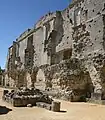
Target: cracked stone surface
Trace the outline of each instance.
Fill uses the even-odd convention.
[[[101,99],[105,100],[105,40],[105,0],[73,0],[69,6],[65,10],[61,11],[57,11],[54,13],[49,13],[42,17],[35,25],[32,29],[29,29],[20,35],[9,49],[7,58],[5,76],[4,75],[5,86],[12,87],[14,88],[24,86],[30,87],[31,86],[35,86],[48,92],[59,98],[64,98],[68,100],[74,99],[74,101],[80,99],[81,96],[91,96],[91,94],[99,94],[100,96],[99,100]]]

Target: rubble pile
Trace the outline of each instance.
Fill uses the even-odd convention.
[[[15,107],[25,107],[29,105],[30,104],[32,106],[36,106],[37,104],[40,105],[37,103],[43,103],[43,104],[45,103],[49,108],[51,111],[51,107],[48,106],[51,106],[53,100],[46,94],[42,92],[38,89],[32,88],[28,89],[30,88],[22,87],[24,88],[20,88],[16,90],[11,90],[11,92],[7,91],[9,90],[4,90],[3,96],[2,99],[7,102],[11,104]]]

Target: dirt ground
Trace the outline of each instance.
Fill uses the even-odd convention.
[[[13,110],[9,112],[6,114],[0,115],[0,120],[105,120],[105,106],[92,104],[86,103],[72,103],[65,101],[61,101],[61,112],[59,112],[59,113],[46,110],[46,109],[34,107],[30,108],[16,108],[11,106],[10,104],[6,103],[0,99],[0,106],[7,106],[5,107],[9,108]],[[1,98],[2,94],[3,89],[1,87],[0,89],[0,96]]]

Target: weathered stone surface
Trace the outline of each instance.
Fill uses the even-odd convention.
[[[35,106],[37,102],[41,102],[49,104],[51,104],[53,100],[51,99],[53,98],[51,98],[46,94],[37,89],[33,88],[27,89],[29,88],[23,87],[25,88],[21,88],[17,90],[13,90],[10,92],[5,93],[3,96],[3,100],[9,103],[10,103],[15,107],[19,107],[26,106],[32,104],[30,105]]]
[[[56,112],[60,112],[60,104],[62,103],[54,101],[52,103],[52,111]]]
[[[73,0],[71,4],[63,11],[57,11],[54,13],[49,13],[41,18],[35,25],[33,29],[29,29],[22,34],[17,39],[9,49],[8,54],[7,65],[5,75],[5,86],[16,87],[27,86],[28,88],[36,86],[36,88],[44,90],[47,92],[52,94],[58,98],[66,99],[72,101],[81,101],[80,98],[91,97],[97,100],[97,97],[93,97],[90,95],[100,95],[100,99],[105,99],[105,39],[105,9],[104,0]],[[28,94],[27,92],[23,94]]]
[[[37,102],[36,105],[38,107],[44,108],[48,110],[51,110],[52,106],[52,105],[47,103],[41,102]]]

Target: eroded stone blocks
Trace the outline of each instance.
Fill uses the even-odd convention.
[[[12,89],[12,91],[7,93],[7,91],[5,94],[5,90],[4,91],[5,95],[4,93],[3,98],[2,96],[3,100],[9,103],[10,103],[15,107],[24,107],[28,105],[28,104],[32,104],[30,105],[35,106],[37,102],[40,102],[48,104],[52,104],[52,102],[53,100],[46,94],[37,89],[31,89],[31,90],[27,88],[25,89],[24,89],[13,91]]]

